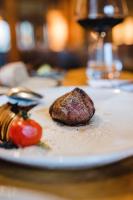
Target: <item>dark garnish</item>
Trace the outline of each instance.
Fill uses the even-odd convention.
[[[16,114],[18,114],[20,111],[18,104],[17,103],[15,104],[9,104],[13,107],[11,107],[11,111]]]
[[[0,148],[10,149],[19,148],[10,141],[6,142],[5,140],[4,142],[0,143]]]
[[[17,103],[14,104],[9,102],[8,104],[11,106],[11,111],[15,113],[16,114],[17,114],[21,111],[26,111],[27,112],[31,110],[33,108],[39,104],[37,103],[35,103],[31,105],[22,106]]]
[[[17,104],[11,104],[12,108],[11,106],[11,111],[15,113],[16,115],[19,114],[21,114],[19,115],[23,117],[24,120],[25,118],[25,120],[29,118],[27,111],[28,110],[26,110],[21,107],[16,103]]]

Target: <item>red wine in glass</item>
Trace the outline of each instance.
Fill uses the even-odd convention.
[[[86,18],[77,20],[77,21],[83,28],[88,29],[92,29],[97,32],[105,32],[112,28],[120,23],[122,23],[124,19],[124,17],[100,17],[96,18]]]
[[[95,38],[97,38],[97,40],[93,41],[93,44],[89,43],[88,49],[89,51],[89,59],[87,63],[87,75],[89,78],[89,80],[98,79],[111,79],[116,78],[119,76],[119,72],[122,68],[122,64],[118,56],[117,55],[117,50],[112,42],[112,40],[109,41],[108,35],[108,31],[109,31],[115,26],[121,23],[127,15],[128,13],[127,5],[126,4],[126,0],[76,0],[76,11],[75,9],[77,23],[78,22],[84,29],[89,30],[91,30],[98,33]]]

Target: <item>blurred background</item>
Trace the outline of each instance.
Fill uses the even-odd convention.
[[[74,14],[75,0],[0,0],[0,67],[9,62],[22,61],[26,64],[28,69],[30,73],[40,68],[40,66],[44,66],[55,68],[62,70],[66,70],[85,66],[88,58],[88,46],[96,38],[92,32],[88,33],[79,26],[76,22],[75,16]],[[124,65],[124,70],[133,70],[133,1],[127,0],[129,11],[129,17],[126,18],[124,22],[113,28],[112,32],[110,34],[114,43],[119,46],[119,55]]]

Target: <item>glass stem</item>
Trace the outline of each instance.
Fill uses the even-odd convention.
[[[98,63],[96,64],[101,65],[104,63],[104,40],[106,36],[106,33],[105,32],[101,32],[98,37],[97,48],[96,55],[96,59]]]

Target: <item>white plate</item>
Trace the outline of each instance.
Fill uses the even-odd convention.
[[[14,150],[10,150],[0,149],[0,158],[10,161],[14,162],[43,168],[74,169],[90,168],[93,167],[101,166],[118,161],[125,158],[133,155],[133,94],[124,92],[120,92],[119,90],[110,90],[90,89],[86,87],[83,88],[92,98],[95,104],[96,110],[95,116],[92,119],[90,124],[85,126],[79,127],[70,127],[63,125],[58,124],[51,119],[48,112],[49,107],[54,100],[61,95],[71,90],[73,88],[58,87],[60,88],[55,88],[45,89],[45,93],[42,89],[42,91],[45,95],[45,100],[44,104],[40,106],[35,108],[31,113],[31,117],[38,121],[42,125],[44,132],[43,139],[51,148],[51,150],[47,150],[41,149],[37,147],[31,147],[23,149]]]

